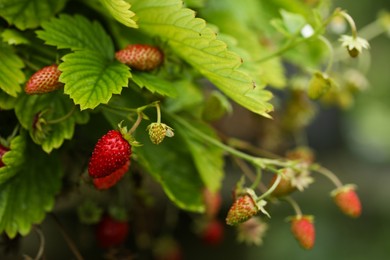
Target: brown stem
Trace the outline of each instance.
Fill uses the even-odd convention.
[[[84,260],[80,252],[73,241],[66,232],[63,226],[55,214],[51,213],[51,215],[55,221],[59,230],[66,242],[69,248],[77,260]]]

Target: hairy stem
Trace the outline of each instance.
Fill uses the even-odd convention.
[[[300,217],[302,216],[302,212],[298,204],[294,199],[289,196],[285,196],[287,197],[282,198],[291,205],[294,211],[296,216]]]
[[[310,169],[319,173],[325,176],[326,177],[338,188],[342,187],[343,185],[342,183],[335,174],[326,168],[323,167],[317,164],[312,164],[314,165],[311,165]]]
[[[264,193],[260,196],[258,197],[258,201],[259,201],[269,196],[276,188],[279,184],[281,180],[282,177],[281,174],[277,174],[277,179],[276,177],[275,181],[271,187]]]

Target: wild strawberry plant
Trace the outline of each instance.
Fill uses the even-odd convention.
[[[331,1],[261,1],[173,0],[160,1],[150,0],[47,0],[0,0],[0,136],[0,231],[12,238],[29,234],[33,226],[42,222],[48,212],[53,212],[57,200],[66,191],[82,193],[82,202],[77,211],[83,224],[98,223],[105,211],[112,211],[95,194],[117,197],[121,192],[131,190],[126,196],[140,197],[149,205],[148,195],[133,192],[141,185],[137,179],[151,176],[162,188],[168,198],[181,210],[205,214],[205,223],[217,223],[220,196],[225,175],[225,161],[233,158],[240,167],[243,177],[236,187],[223,187],[233,190],[234,197],[224,202],[233,204],[227,216],[228,225],[238,225],[240,240],[259,245],[267,225],[255,215],[267,214],[267,205],[278,199],[290,202],[295,212],[293,220],[305,219],[297,203],[289,194],[301,192],[314,181],[318,172],[329,177],[338,190],[332,193],[338,205],[349,215],[355,217],[360,214],[361,206],[355,191],[343,189],[344,185],[331,171],[316,163],[311,150],[298,141],[289,153],[276,156],[261,156],[251,144],[223,135],[214,128],[212,123],[235,112],[233,107],[240,106],[260,118],[276,118],[280,130],[292,134],[302,133],[316,114],[315,106],[321,103],[334,104],[344,108],[352,105],[354,93],[366,87],[363,73],[350,60],[368,54],[369,44],[359,33],[352,18],[346,11],[331,7]],[[310,234],[302,234],[299,227],[293,227],[295,236],[305,236],[305,249],[314,246],[314,226],[311,219],[306,228]],[[383,13],[375,25],[381,33],[389,28],[389,13]],[[131,205],[122,202],[120,213],[131,219]],[[280,106],[280,97],[274,93],[286,92],[285,106]],[[336,29],[341,25],[350,27],[341,34]],[[262,172],[274,178],[268,183]],[[355,76],[346,77],[351,70]],[[273,119],[266,119],[265,125]]]

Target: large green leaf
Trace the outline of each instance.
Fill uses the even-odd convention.
[[[69,140],[73,137],[75,125],[78,124],[86,123],[89,117],[86,112],[81,113],[74,105],[68,97],[58,92],[41,95],[34,95],[30,96],[23,94],[18,100],[15,110],[16,116],[23,127],[28,130],[36,143],[40,144],[45,152],[49,153],[54,149],[59,148],[65,140]],[[44,137],[37,137],[37,129],[34,123],[37,119],[37,115],[43,112],[42,117],[48,122],[62,118],[68,114],[72,113],[70,116],[59,122],[43,125],[43,129],[46,133]]]
[[[212,144],[211,144],[200,138],[192,132],[187,129],[195,129],[212,138],[218,139],[212,128],[203,123],[192,120],[191,123],[183,120],[179,121],[173,121],[173,127],[177,133],[181,134],[193,159],[203,182],[211,191],[216,192],[221,188],[221,183],[224,176],[224,168],[223,170],[224,163],[223,156],[224,151]]]
[[[110,37],[99,23],[95,21],[91,22],[83,16],[77,15],[72,16],[68,15],[60,15],[59,18],[54,18],[42,24],[43,30],[37,31],[38,37],[45,41],[46,44],[56,46],[60,49],[67,48],[74,50],[86,50],[95,51],[107,58],[112,59],[114,55],[114,47]]]
[[[139,27],[134,19],[135,13],[130,10],[131,5],[125,1],[123,0],[100,0],[103,5],[117,21],[129,27],[135,28]]]
[[[267,36],[262,35],[268,23],[267,17],[267,11],[258,0],[244,0],[240,1],[232,0],[226,0],[222,2],[217,0],[208,0],[208,8],[200,10],[200,15],[209,22],[217,25],[221,32],[218,37],[223,37],[223,33],[233,37],[237,40],[236,46],[228,45],[232,50],[238,52],[244,60],[243,67],[258,82],[271,85],[275,87],[282,87],[286,85],[286,80],[282,63],[278,57],[272,59],[264,62],[257,61],[271,52],[261,44],[261,40],[267,41]]]
[[[0,89],[1,89],[8,94],[14,97],[16,97],[19,92],[21,92],[21,88],[20,84],[24,82],[25,78],[24,74],[21,69],[24,67],[24,63],[13,51],[11,47],[4,45],[0,44],[0,55],[1,59],[0,66]]]
[[[18,140],[19,145],[15,146],[17,154],[9,152],[5,154],[7,161],[16,161],[20,160],[24,162],[23,167],[17,166],[13,177],[4,182],[0,186],[0,233],[5,232],[10,238],[14,238],[18,233],[22,235],[27,235],[30,231],[33,224],[39,224],[44,218],[46,213],[53,209],[55,199],[55,195],[59,192],[61,184],[61,177],[63,173],[61,164],[54,154],[48,155],[43,152],[35,145],[31,144],[27,145],[24,151],[20,149],[25,140]],[[26,135],[14,139],[26,139]]]
[[[85,51],[78,51],[65,55],[62,59],[64,62],[60,64],[59,68],[62,72],[60,79],[61,82],[65,83],[65,93],[69,95],[74,101],[74,103],[80,105],[81,110],[90,108],[92,109],[102,103],[107,104],[113,94],[117,94],[121,93],[122,88],[128,86],[128,79],[132,76],[127,66],[115,60],[111,60],[96,52],[84,50]]]
[[[155,93],[166,96],[174,97],[176,96],[178,91],[177,90],[173,85],[174,83],[165,80],[158,76],[154,75],[150,73],[134,72],[132,75],[132,79],[139,87],[143,88],[143,87],[147,88],[150,92]]]
[[[267,102],[270,97],[270,93],[264,90],[260,85],[255,86],[252,78],[246,73],[238,68],[242,65],[242,58],[236,54],[228,50],[226,44],[222,41],[218,40],[215,32],[208,27],[203,19],[195,18],[195,12],[187,8],[183,8],[182,1],[178,0],[160,1],[152,0],[134,1],[133,8],[139,18],[139,29],[153,36],[158,36],[167,41],[171,48],[182,58],[190,64],[206,77],[226,94],[235,101],[253,112],[266,116],[269,111],[272,110],[272,106]]]
[[[43,21],[47,20],[53,16],[62,9],[66,1],[67,0],[0,0],[0,14],[8,23],[13,24],[20,29],[24,30],[28,28],[35,28],[39,26]]]
[[[0,185],[2,184],[10,178],[14,176],[23,166],[23,164],[25,160],[24,155],[26,146],[26,142],[25,138],[21,136],[17,136],[11,140],[10,146],[9,148],[10,150],[3,155],[2,160],[4,164],[4,166],[0,168]]]

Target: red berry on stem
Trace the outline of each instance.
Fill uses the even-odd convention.
[[[59,81],[59,78],[61,74],[61,70],[58,70],[58,65],[54,64],[42,68],[31,76],[26,84],[25,88],[25,92],[28,94],[39,94],[48,93],[53,91],[62,87],[62,85]]]
[[[121,166],[123,167],[108,175],[104,177],[96,178],[93,179],[93,183],[96,188],[102,190],[108,189],[115,185],[124,175],[128,170],[130,165],[130,161],[131,160],[127,161],[125,165]]]
[[[342,187],[334,190],[331,194],[333,197],[334,201],[341,211],[348,216],[355,218],[359,217],[361,215],[361,211],[362,209],[360,200],[356,192],[355,191],[356,187],[353,185],[346,185]]]
[[[129,65],[131,68],[142,71],[147,71],[152,70],[160,66],[163,61],[163,54],[160,49],[156,47],[144,44],[132,44],[123,49],[116,52],[115,56],[118,61],[125,64]]]
[[[129,232],[129,225],[127,221],[122,221],[116,220],[111,217],[107,215],[108,216],[104,216],[97,226],[96,235],[98,242],[99,246],[106,248],[110,247],[117,246],[123,243],[127,237]]]
[[[315,239],[315,229],[313,223],[313,218],[314,217],[305,215],[306,216],[296,216],[292,218],[291,223],[291,231],[294,236],[302,247],[307,250],[311,249],[314,245]]]
[[[224,234],[224,229],[223,225],[219,220],[215,219],[207,223],[207,224],[202,231],[201,234],[202,241],[207,244],[210,245],[214,246],[219,244],[222,242]]]
[[[131,152],[131,146],[128,141],[124,139],[120,131],[116,130],[111,130],[101,138],[97,143],[92,154],[92,156],[89,162],[88,171],[90,176],[94,178],[99,178],[104,177],[110,175],[118,170],[125,168],[124,166],[129,163],[130,159]]]

